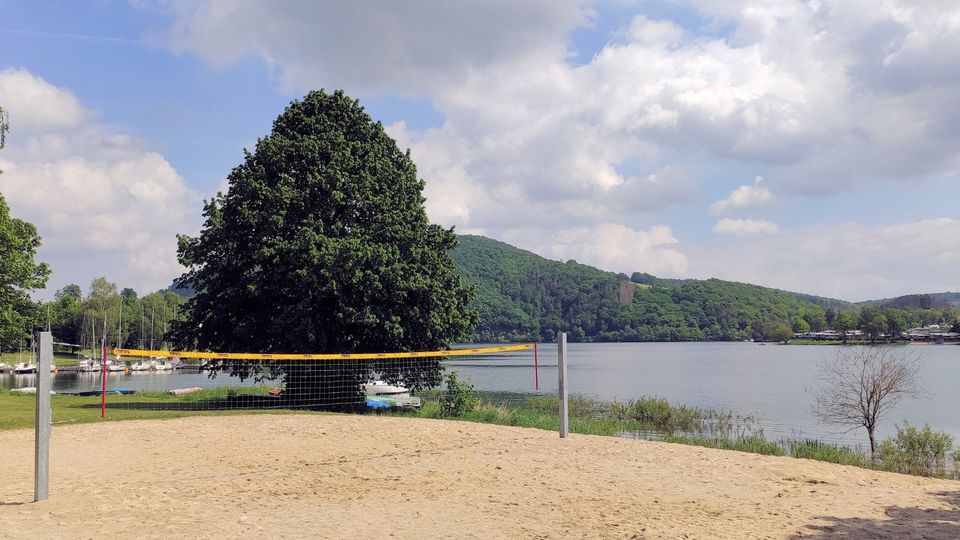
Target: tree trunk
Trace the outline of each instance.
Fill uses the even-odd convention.
[[[286,363],[283,368],[285,382],[282,397],[285,405],[294,408],[305,408],[346,411],[361,410],[365,407],[365,397],[361,386],[366,381],[361,375],[361,365],[355,360],[332,360],[330,361],[294,361]]]
[[[875,437],[874,428],[868,426],[868,435],[870,444],[871,460],[874,462],[876,449],[875,444]]]

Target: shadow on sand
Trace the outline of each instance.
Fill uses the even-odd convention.
[[[852,518],[842,518],[826,516],[818,516],[825,524],[807,525],[805,530],[790,538],[892,539],[911,538],[936,539],[960,539],[960,491],[948,491],[935,494],[947,504],[948,508],[908,508],[896,506],[890,506],[884,509],[888,519]]]

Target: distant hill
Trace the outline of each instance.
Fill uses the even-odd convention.
[[[195,292],[193,288],[189,287],[181,287],[177,280],[174,280],[164,291],[174,292],[184,299],[188,299],[194,296]]]
[[[907,308],[930,309],[953,307],[960,307],[960,292],[941,292],[939,293],[914,294],[891,298],[860,302],[856,305],[863,306],[871,306],[887,308],[895,308],[902,309]]]
[[[571,261],[565,263],[549,260],[532,253],[489,238],[464,235],[451,255],[462,276],[476,287],[480,321],[476,333],[476,339],[493,341],[532,339],[553,340],[556,332],[567,331],[573,341],[663,341],[740,340],[752,337],[763,337],[765,330],[777,325],[798,330],[821,329],[826,326],[823,307],[783,291],[747,284],[715,280],[668,280],[636,272],[631,278]]]
[[[858,310],[858,305],[848,301],[794,292],[788,292],[797,299],[820,306],[826,309],[831,309],[836,312],[854,310]]]

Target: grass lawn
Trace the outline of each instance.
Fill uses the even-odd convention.
[[[0,363],[5,363],[13,365],[21,362],[30,362],[30,356],[29,351],[24,351],[21,358],[21,353],[16,352],[3,352],[0,356]],[[56,352],[54,354],[54,361],[55,365],[60,367],[75,366],[78,362],[78,356],[75,354]],[[36,356],[33,361],[37,361]]]
[[[172,396],[162,393],[143,393],[126,396],[107,395],[106,421],[138,419],[157,419],[204,415],[253,414],[318,414],[310,411],[279,409],[263,409],[243,408],[231,410],[200,410],[204,400],[217,400],[226,398],[227,389],[219,389],[181,396]],[[105,421],[100,416],[100,396],[77,396],[55,395],[51,397],[53,424],[61,424]],[[36,395],[11,393],[6,390],[0,390],[0,430],[34,427]],[[240,395],[260,395],[267,390],[253,388],[246,391],[240,391]],[[137,408],[122,408],[133,406]]]

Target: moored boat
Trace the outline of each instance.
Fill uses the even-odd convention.
[[[16,374],[28,374],[37,372],[37,365],[33,363],[20,363],[14,366],[13,371]]]
[[[165,358],[153,358],[150,362],[151,368],[158,371],[169,371],[173,369],[172,364]]]
[[[109,372],[121,372],[126,371],[127,367],[123,361],[119,360],[107,360],[107,368]]]
[[[363,384],[363,390],[366,395],[386,395],[405,394],[409,393],[409,389],[400,385],[392,385],[382,380],[373,380]]]
[[[81,359],[78,363],[77,370],[79,372],[97,372],[101,371],[102,365],[91,357],[86,357]]]
[[[133,363],[130,367],[131,371],[140,372],[144,371],[148,371],[152,368],[148,363],[141,361]]]

